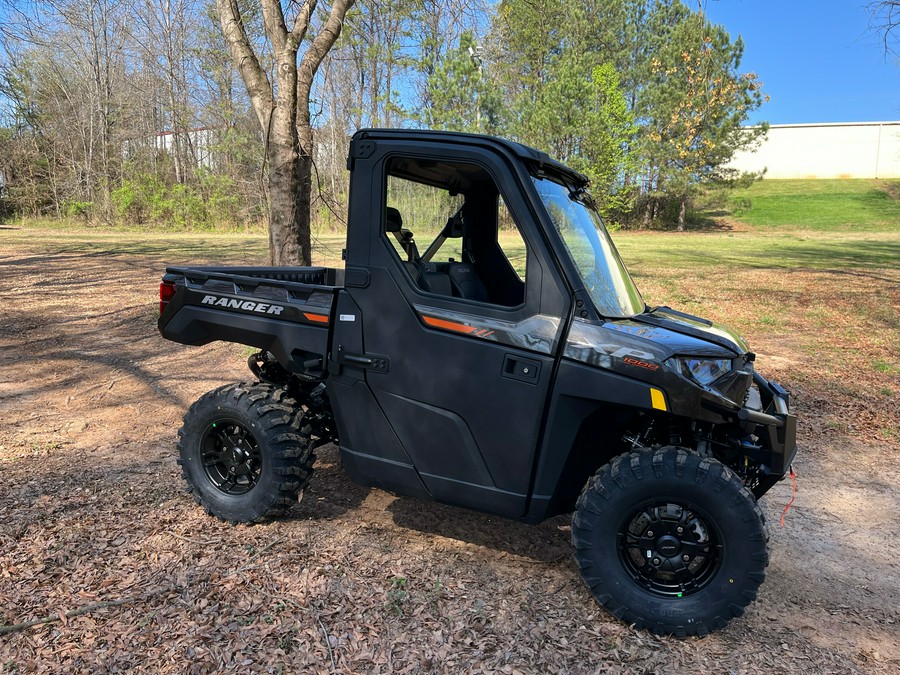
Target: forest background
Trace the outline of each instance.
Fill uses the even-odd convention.
[[[742,41],[707,20],[702,3],[691,7],[677,0],[501,0],[358,0],[348,11],[341,34],[319,67],[310,94],[310,119],[313,131],[312,232],[342,231],[348,187],[345,159],[351,134],[363,127],[423,127],[506,136],[540,149],[588,174],[600,208],[611,227],[684,227],[695,218],[695,207],[710,207],[730,188],[757,177],[738,175],[726,165],[736,149],[759,142],[767,126],[744,127],[749,114],[766,101],[757,75],[741,71]],[[82,220],[92,225],[187,229],[265,225],[269,212],[267,140],[226,45],[214,0],[49,0],[42,2],[5,2],[0,32],[0,204],[6,217]],[[259,1],[237,1],[243,25],[271,82],[276,82],[273,52]],[[314,8],[306,44],[327,19],[330,4],[281,2],[288,26],[299,13]]]

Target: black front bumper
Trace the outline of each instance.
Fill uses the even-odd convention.
[[[759,391],[764,412],[747,408],[737,411],[736,418],[746,432],[755,435],[759,440],[754,457],[759,463],[760,473],[752,489],[754,496],[758,499],[783,478],[791,469],[792,462],[797,452],[796,436],[797,420],[796,416],[790,414],[789,393],[774,381],[769,382],[754,372],[754,383]]]
[[[754,372],[753,382],[760,394],[761,409],[748,408],[728,409],[723,406],[708,406],[730,422],[739,426],[748,439],[741,447],[744,454],[758,464],[759,471],[752,489],[757,499],[788,474],[797,451],[796,432],[798,418],[790,413],[790,394],[775,382],[771,382]],[[752,437],[759,439],[754,442],[748,440]]]
[[[754,382],[759,390],[761,399],[765,412],[754,411],[745,408],[738,412],[738,418],[746,424],[755,426],[753,432],[759,437],[764,448],[769,454],[769,460],[766,465],[771,474],[781,479],[789,470],[797,451],[796,435],[797,419],[789,410],[789,393],[775,382],[770,382],[754,372]]]

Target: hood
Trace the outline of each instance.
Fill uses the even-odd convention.
[[[601,326],[611,342],[623,342],[626,336],[640,340],[627,339],[627,344],[635,347],[639,345],[643,349],[653,354],[657,360],[664,361],[674,355],[705,357],[714,358],[734,358],[736,349],[696,336],[681,332],[672,328],[630,319],[626,320],[608,321]]]
[[[642,327],[657,328],[663,331],[658,333],[650,331],[646,337],[675,345],[679,345],[676,350],[679,354],[700,356],[709,354],[702,346],[696,344],[697,340],[711,343],[729,350],[738,356],[746,354],[749,350],[749,345],[739,333],[727,327],[702,318],[674,310],[668,307],[657,307],[634,317],[629,323],[636,324]],[[673,333],[682,337],[673,337]],[[692,351],[693,347],[701,351]],[[689,337],[694,340],[684,340]]]
[[[738,346],[715,333],[700,332],[701,337],[690,334],[695,329],[676,330],[672,327],[659,325],[655,322],[639,321],[635,318],[610,321],[599,324],[576,318],[571,325],[565,348],[565,356],[579,361],[606,368],[623,359],[638,360],[652,364],[662,364],[674,355],[702,357],[717,359],[734,359]]]

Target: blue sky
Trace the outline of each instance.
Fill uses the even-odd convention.
[[[742,70],[758,73],[771,100],[752,116],[751,122],[767,121],[771,124],[900,120],[900,59],[897,55],[885,57],[883,44],[878,36],[869,31],[865,0],[702,0],[711,22],[726,26],[733,38],[742,35],[746,44]],[[683,0],[696,9],[696,0]]]

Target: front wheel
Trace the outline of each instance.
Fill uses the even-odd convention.
[[[753,496],[730,469],[718,461],[681,448],[667,447],[623,454],[600,469],[581,493],[573,520],[572,538],[580,571],[596,600],[616,617],[659,634],[700,635],[724,626],[731,618],[741,615],[764,579],[768,555],[764,517]]]
[[[300,404],[278,387],[265,383],[242,383],[226,386],[209,392],[196,401],[185,415],[179,434],[178,446],[183,476],[195,498],[209,513],[227,521],[251,523],[282,514],[293,503],[310,478],[314,457],[310,429],[303,423],[304,411]]]

